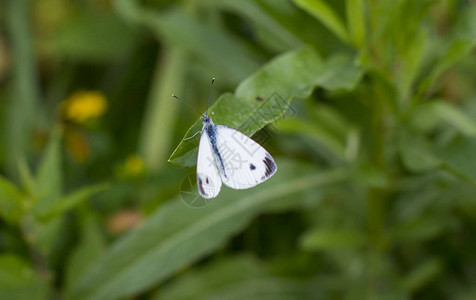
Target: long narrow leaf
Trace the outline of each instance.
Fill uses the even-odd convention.
[[[0,216],[4,219],[10,222],[15,223],[19,222],[20,217],[22,213],[22,202],[23,196],[13,183],[4,178],[0,176]]]
[[[325,1],[319,0],[294,0],[294,3],[318,19],[331,31],[344,42],[348,42],[349,40],[348,33],[344,24],[339,18],[332,8],[327,5]]]
[[[309,189],[343,180],[346,176],[346,171],[338,170],[321,173],[316,173],[303,166],[293,163],[282,163],[278,162],[278,173],[265,184],[251,190],[243,191],[223,190],[220,196],[203,209],[190,209],[177,199],[169,203],[150,216],[145,224],[138,229],[119,241],[100,259],[95,263],[73,287],[69,299],[99,299],[106,300],[134,294],[166,279],[185,266],[216,249],[235,233],[243,228],[258,214],[269,210],[295,207],[303,204],[300,197],[286,197]]]

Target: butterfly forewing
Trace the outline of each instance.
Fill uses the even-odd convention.
[[[250,138],[236,130],[226,126],[220,125],[216,125],[216,135],[217,147],[220,153],[221,158],[223,162],[224,170],[220,173],[223,183],[232,188],[237,189],[245,189],[253,187],[265,181],[273,175],[276,171],[277,167],[271,155],[261,146]]]
[[[217,196],[221,188],[222,183],[212,149],[210,145],[209,139],[206,133],[204,132],[201,137],[200,141],[198,154],[197,161],[197,184],[198,190],[201,196],[208,199],[213,198]]]

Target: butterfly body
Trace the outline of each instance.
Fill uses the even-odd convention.
[[[209,116],[205,116],[203,120],[203,124],[202,133],[205,133],[208,138],[209,142],[217,164],[220,171],[226,176],[225,171],[223,159],[221,156],[219,149],[218,151],[217,138],[217,127],[213,122]]]

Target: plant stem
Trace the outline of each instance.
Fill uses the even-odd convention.
[[[26,153],[30,140],[36,114],[38,114],[39,92],[39,81],[34,58],[32,38],[30,30],[28,11],[30,0],[8,0],[6,3],[6,22],[9,34],[12,41],[13,65],[13,85],[11,99],[15,99],[9,104],[7,116],[7,140],[4,144],[7,148],[6,154],[7,158],[6,160],[9,173],[13,175],[17,175],[17,164],[18,160],[26,157]]]

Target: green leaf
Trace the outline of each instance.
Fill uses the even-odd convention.
[[[20,180],[24,191],[30,196],[32,192],[35,187],[36,184],[32,174],[31,170],[28,165],[28,164],[25,159],[20,159],[18,162],[18,167]]]
[[[238,86],[234,95],[228,94],[223,94],[209,110],[214,113],[213,119],[216,124],[226,125],[239,130],[247,135],[251,135],[268,124],[278,120],[287,110],[292,100],[296,97],[304,98],[309,96],[315,87],[321,87],[330,90],[352,90],[359,81],[364,72],[354,64],[351,57],[340,55],[336,55],[325,61],[320,58],[315,51],[310,48],[305,48],[289,52],[273,60],[256,73],[249,77]],[[189,139],[181,142],[172,154],[168,161],[181,166],[194,166],[196,162],[198,139]],[[201,118],[187,131],[186,136],[191,136],[202,128]]]
[[[435,258],[430,258],[419,264],[414,268],[410,272],[410,273],[405,276],[403,284],[407,290],[412,291],[412,292],[416,291],[432,280],[435,277],[443,272],[443,267],[442,263],[439,259]]]
[[[0,216],[5,220],[11,223],[18,223],[23,212],[22,204],[24,196],[17,188],[14,184],[9,181],[1,176],[0,177]]]
[[[253,24],[253,29],[259,40],[266,46],[278,52],[282,52],[290,50],[303,45],[305,43],[295,35],[278,21],[273,18],[272,14],[266,12],[261,6],[259,2],[252,0],[243,0],[238,2],[234,0],[222,0],[220,1],[213,1],[213,3],[225,9],[241,15]],[[289,15],[291,12],[287,11]]]
[[[339,18],[332,8],[327,5],[325,1],[319,0],[292,0],[295,4],[312,15],[317,19],[321,21],[324,25],[345,43],[349,42],[349,38],[348,33],[344,24]]]
[[[429,132],[439,126],[445,126],[450,125],[462,133],[469,136],[476,136],[476,122],[460,108],[447,102],[439,100],[435,100],[418,106],[414,108],[410,115],[409,121],[414,128],[427,132]]]
[[[410,131],[402,127],[398,133],[398,149],[403,162],[407,169],[416,172],[427,171],[441,166],[441,161],[433,152],[432,144],[428,141],[419,133]]]
[[[339,170],[319,173],[315,173],[313,169],[296,163],[278,162],[278,173],[264,184],[250,190],[238,191],[224,188],[219,197],[215,199],[203,209],[189,209],[178,199],[171,201],[152,214],[143,225],[120,240],[87,270],[81,279],[73,287],[68,299],[101,299],[106,300],[135,294],[153,285],[165,280],[178,271],[219,247],[237,232],[245,227],[254,217],[263,212],[295,207],[303,205],[301,197],[286,197],[314,188],[344,180],[347,175],[347,171]]]
[[[245,280],[217,291],[210,296],[210,298],[204,298],[202,299],[223,300],[238,300],[242,299],[259,300],[289,300],[316,299],[311,297],[308,292],[310,285],[303,280],[293,278],[289,278],[269,277],[271,278],[251,279]]]
[[[402,62],[401,71],[399,74],[396,85],[399,92],[399,96],[402,101],[408,101],[410,97],[408,96],[412,93],[411,88],[415,81],[415,79],[421,71],[422,65],[424,61],[425,55],[428,55],[428,33],[422,30],[414,37],[410,45],[407,46],[403,54],[401,54],[402,58]]]
[[[346,0],[346,10],[348,25],[348,30],[352,39],[353,45],[359,49],[363,49],[365,45],[365,40],[366,36],[365,29],[365,21],[364,17],[365,15],[364,4],[364,0]]]
[[[321,104],[317,106],[312,102],[306,109],[310,115],[307,119],[294,117],[290,117],[280,120],[275,125],[281,133],[293,133],[305,135],[313,139],[329,150],[342,161],[351,156],[352,149],[347,148],[352,142],[350,139],[359,137],[350,137],[356,134],[354,129],[350,126],[343,115],[338,110],[334,109],[331,105]]]
[[[98,259],[105,249],[106,243],[98,223],[97,223],[92,215],[84,213],[82,214],[81,227],[81,233],[80,242],[74,250],[70,257],[66,275],[66,287],[68,291],[73,283],[78,280],[91,265],[95,259]]]
[[[37,54],[36,50],[37,37],[33,32],[30,12],[31,4],[26,1],[20,1],[8,0],[3,2],[2,9],[4,17],[4,21],[3,26],[6,34],[10,37],[9,42],[9,51],[12,55],[8,60],[10,65],[11,85],[8,89],[2,88],[2,97],[5,91],[8,91],[8,98],[3,98],[2,105],[7,101],[6,111],[2,111],[2,124],[4,121],[5,127],[1,129],[5,134],[2,144],[4,148],[5,158],[5,162],[7,169],[10,174],[16,174],[17,163],[19,159],[23,159],[28,155],[31,144],[33,133],[38,119],[40,119],[44,112],[41,99],[40,87],[41,83],[38,67],[36,63]]]
[[[166,41],[172,45],[185,49],[202,58],[212,73],[224,79],[221,80],[233,83],[241,81],[259,68],[259,61],[261,60],[243,41],[238,39],[233,35],[226,31],[224,27],[212,26],[193,16],[178,10],[157,17],[154,21],[155,28],[162,37]]]
[[[143,158],[149,170],[158,170],[163,163],[164,164],[170,150],[173,131],[172,129],[177,117],[177,113],[180,103],[171,98],[171,94],[176,93],[181,95],[185,85],[185,76],[188,57],[181,49],[174,48],[170,49],[162,50],[162,62],[157,64],[155,70],[154,79],[151,86],[151,91],[147,101],[147,105],[139,139],[139,152]]]
[[[91,13],[86,10],[77,10],[75,14],[65,18],[66,22],[57,27],[57,30],[48,41],[47,45],[48,49],[53,55],[70,59],[78,60],[97,61],[101,62],[116,59],[129,51],[138,39],[137,29],[128,25],[115,15],[111,13]]]
[[[408,129],[402,126],[398,133],[398,148],[404,164],[407,169],[416,172],[427,171],[439,167],[459,177],[472,182],[476,179],[476,173],[471,170],[473,166],[471,157],[475,147],[474,142],[476,135],[476,123],[469,116],[456,106],[440,101],[433,101],[413,108],[408,117],[409,125],[417,130]],[[448,124],[466,136],[464,136],[454,139],[445,145],[438,144],[427,139],[423,133],[431,133],[440,128],[448,129]]]
[[[158,292],[156,299],[165,300],[169,299],[172,300],[203,299],[211,297],[220,290],[229,288],[236,284],[237,286],[244,281],[253,280],[270,276],[270,271],[262,262],[251,256],[244,255],[223,259],[213,262],[206,266],[197,270],[195,269],[179,277],[177,280],[166,286]],[[239,269],[239,273],[235,271]]]
[[[321,144],[328,149],[339,158],[344,159],[345,153],[345,141],[337,137],[324,128],[313,123],[313,122],[296,118],[288,118],[282,120],[277,123],[277,127],[281,133],[297,133],[301,135],[307,136],[317,141]]]
[[[165,42],[170,47],[178,48],[187,50],[187,54],[192,54],[203,60],[207,65],[208,70],[217,77],[221,77],[223,81],[234,83],[238,82],[242,80],[251,73],[258,69],[260,58],[244,42],[228,32],[224,27],[213,26],[205,22],[192,14],[185,13],[182,9],[172,9],[162,13],[152,12],[148,9],[144,8],[130,0],[118,0],[114,2],[116,10],[123,16],[128,19],[137,22],[142,23],[147,26],[157,34],[161,42]]]
[[[397,243],[414,242],[419,242],[431,239],[437,236],[446,230],[454,225],[454,219],[450,217],[443,218],[439,215],[432,214],[434,215],[428,214],[430,215],[424,215],[414,219],[406,220],[403,222],[393,226],[389,236]]]
[[[61,152],[61,139],[62,131],[59,127],[55,127],[51,134],[50,139],[37,172],[36,180],[37,179],[34,195],[40,200],[35,204],[45,209],[50,206],[60,197],[62,190],[62,180],[61,161],[62,157]]]
[[[358,247],[365,245],[365,240],[361,232],[355,230],[349,229],[331,229],[321,228],[320,226],[310,230],[302,236],[300,243],[302,248],[308,250],[319,250],[332,251],[336,249],[346,249]]]
[[[66,221],[65,216],[59,216],[53,219],[43,220],[35,219],[31,221],[27,228],[28,232],[27,235],[31,237],[31,241],[35,248],[45,257],[51,254],[52,251],[57,244],[60,239],[62,229],[65,227]]]
[[[444,168],[462,179],[476,185],[476,161],[475,157],[476,149],[476,137],[471,137],[459,136],[453,140],[450,144],[438,151],[438,153],[444,163]]]
[[[472,136],[458,136],[445,145],[436,147],[423,136],[419,133],[410,131],[402,128],[399,132],[398,137],[398,146],[400,155],[404,164],[407,169],[416,172],[428,171],[432,169],[439,168],[448,172],[469,183],[476,184],[476,161],[473,154],[476,153],[476,137]],[[463,126],[467,127],[467,123],[463,121]]]
[[[46,284],[38,278],[31,266],[18,256],[11,254],[2,254],[0,257],[0,299],[16,299],[20,300],[35,299],[41,300],[42,299],[47,299],[48,293],[48,288]]]
[[[320,21],[297,6],[291,1],[261,0],[259,1],[254,1],[263,11],[297,38],[306,45],[311,46],[319,53],[326,57],[342,49],[342,42]],[[298,48],[301,43],[297,43],[292,49]]]
[[[75,207],[82,202],[88,199],[94,195],[108,188],[108,185],[104,184],[100,184],[96,185],[90,186],[80,188],[69,194],[61,197],[56,201],[53,205],[46,207],[37,206],[34,212],[37,216],[43,219],[50,219],[60,215],[71,209]]]
[[[431,70],[421,83],[419,89],[419,95],[422,95],[430,89],[431,89],[441,74],[446,70],[451,67],[463,58],[471,53],[471,50],[475,47],[476,43],[476,39],[473,37],[469,38],[462,38],[451,42],[447,47],[442,53],[444,53],[439,57]]]

